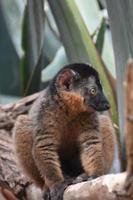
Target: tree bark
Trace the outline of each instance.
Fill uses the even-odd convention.
[[[17,117],[21,114],[26,114],[30,108],[30,107],[36,98],[38,97],[39,93],[38,93],[25,98],[13,104],[3,105],[0,106],[0,200],[4,200],[4,199],[8,200],[12,200],[23,199],[23,200],[32,199],[31,195],[35,195],[33,189],[34,191],[34,185],[32,188],[32,185],[24,176],[16,164],[14,152],[13,148],[12,133],[13,128]],[[39,199],[38,196],[36,199],[40,200]],[[38,195],[40,195],[39,192]]]
[[[15,157],[13,149],[12,134],[13,127],[17,117],[22,114],[26,114],[30,108],[33,102],[36,100],[40,93],[36,93],[36,94],[26,97],[13,104],[3,105],[0,106],[0,200],[42,200],[42,194],[40,189],[36,187],[25,177],[17,166]],[[68,187],[64,194],[64,200],[85,200],[89,199],[94,200],[98,199],[99,200],[105,199],[106,200],[128,200],[133,199],[131,195],[127,195],[124,188],[126,173],[122,173],[120,174],[111,175],[107,175],[98,178],[92,181],[89,181],[74,185]]]

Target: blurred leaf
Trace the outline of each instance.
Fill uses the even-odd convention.
[[[61,35],[62,42],[63,42],[67,55],[70,62],[89,62],[89,60],[92,64],[99,72],[107,95],[110,100],[112,107],[112,113],[114,121],[117,122],[117,113],[116,104],[113,91],[112,90],[109,80],[105,72],[105,67],[102,60],[101,59],[91,38],[90,34],[76,5],[74,1],[64,0],[65,1],[60,0],[52,1],[53,0],[48,0],[49,3],[54,16]]]
[[[14,1],[16,0],[10,1],[6,0],[8,1],[1,0],[0,3],[0,92],[4,94],[7,94],[19,96],[20,94],[20,89],[19,68],[19,58],[22,57],[23,53],[21,45],[21,32],[22,26],[21,21],[22,23],[23,16],[20,15],[23,10],[24,2],[18,4],[19,1]],[[22,6],[22,11],[20,9]]]
[[[99,6],[97,2],[97,0],[75,0],[75,2],[77,6],[80,11],[80,13],[83,19],[85,24],[91,35],[93,34],[95,30],[99,27],[99,25],[101,22],[103,15],[102,17],[101,13],[99,9]]]
[[[57,39],[57,38],[50,28],[48,22],[46,18],[45,24],[45,28],[44,32],[45,38],[44,53],[48,59],[50,63],[52,61],[57,51],[61,45],[61,43],[59,39]],[[51,21],[50,22],[51,24]]]
[[[108,29],[107,28],[105,34],[104,38],[104,42],[103,46],[102,57],[109,71],[112,75],[115,79],[116,77],[116,73],[115,64],[114,55],[112,43],[111,31]]]
[[[101,4],[102,8],[106,8],[106,0],[99,0],[97,1]]]
[[[30,94],[39,90],[40,86],[40,80],[41,72],[43,65],[43,57],[44,33],[44,0],[39,0],[41,1],[35,0],[28,0],[27,5],[25,10],[25,14],[23,26],[23,41],[22,43],[24,51],[25,51],[25,55],[21,62],[21,70],[22,90],[22,94],[25,95]]]
[[[48,0],[49,3],[53,14],[55,18],[57,25],[58,26],[62,41],[65,47],[66,52],[70,61],[71,62],[78,61],[80,58],[80,61],[85,60],[88,61],[88,57],[87,53],[82,52],[83,48],[85,52],[87,51],[84,47],[83,39],[82,38],[81,31],[79,31],[80,27],[80,23],[79,21],[79,26],[77,25],[76,12],[75,15],[71,12],[72,8],[69,8],[69,7],[71,3],[67,3],[66,0],[62,2],[62,1],[57,0],[57,1]],[[74,1],[72,1],[74,4],[75,5]],[[77,11],[77,10],[78,9],[74,10]],[[81,59],[82,57],[82,60]]]
[[[23,55],[23,50],[21,45],[22,31],[22,23],[24,14],[24,10],[27,2],[26,0],[21,1],[23,0],[1,0],[0,3],[1,8],[6,22],[9,33],[9,34],[14,45],[15,50],[19,57],[20,59]]]
[[[46,18],[50,27],[54,34],[57,38],[59,41],[60,37],[60,33],[59,32],[54,18],[48,3],[46,0],[45,6],[45,10]]]
[[[39,90],[40,82],[41,71],[43,64],[43,55],[44,33],[44,2],[43,0],[37,1],[39,0],[27,0],[29,1],[23,0],[24,1],[18,0],[12,0],[14,1],[6,0],[1,0],[0,3],[1,8],[6,22],[10,37],[14,45],[16,52],[21,60],[20,71],[22,89],[22,93],[26,95],[34,92],[38,90]],[[18,66],[14,66],[14,70],[16,70],[16,74],[19,71]],[[23,37],[23,42],[22,40]]]
[[[103,18],[101,22],[97,37],[96,42],[95,44],[98,51],[101,56],[103,48],[104,41],[104,37],[106,29],[106,25],[105,18]]]
[[[123,84],[125,68],[128,58],[131,57],[133,58],[133,37],[132,39],[133,27],[133,1],[129,0],[120,0],[114,1],[106,0],[107,4],[108,13],[109,13],[111,27],[112,35],[114,50],[116,66],[117,80],[117,89],[118,105],[119,115],[120,133],[120,138],[123,149],[123,152],[125,152],[124,145],[123,146],[124,140],[124,113],[124,99]]]
[[[68,64],[68,59],[67,59],[65,51],[63,46],[61,46],[57,52],[54,59],[53,60],[42,72],[42,81],[44,82],[48,81],[53,78],[56,73],[64,66],[67,64]]]
[[[105,9],[104,10],[100,10],[97,0],[75,0],[76,3],[80,11],[80,13],[83,18],[85,24],[87,28],[91,35],[98,29],[99,25],[100,24],[103,17],[106,18],[107,18],[107,13]],[[106,64],[106,66],[110,72],[113,76],[114,77],[116,77],[115,68],[114,56],[113,52],[112,41],[110,36],[110,32],[109,28],[108,31],[106,28],[105,35],[105,40],[103,46],[102,57],[104,61]]]

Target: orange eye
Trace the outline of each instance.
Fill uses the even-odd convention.
[[[95,88],[91,88],[90,91],[91,95],[95,96],[96,94],[96,89]]]

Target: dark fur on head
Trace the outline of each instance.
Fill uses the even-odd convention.
[[[73,63],[68,65],[67,65],[62,68],[55,76],[51,82],[50,85],[50,90],[52,94],[55,94],[57,90],[56,89],[56,81],[58,76],[63,70],[67,69],[71,69],[79,74],[81,74],[79,75],[83,78],[86,78],[90,76],[94,76],[96,78],[96,82],[98,86],[102,89],[102,87],[99,79],[99,75],[97,71],[89,64],[81,63]]]
[[[109,103],[105,96],[103,92],[98,73],[95,69],[88,64],[80,63],[75,63],[66,66],[58,72],[56,76],[55,76],[50,85],[50,91],[52,95],[59,94],[63,91],[67,94],[69,93],[69,98],[71,94],[71,97],[76,97],[78,93],[79,97],[80,95],[81,100],[80,102],[89,108],[90,107],[94,109],[94,110],[101,111],[108,110],[110,107]],[[75,101],[76,103],[76,98]]]

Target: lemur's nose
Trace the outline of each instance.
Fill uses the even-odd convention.
[[[107,102],[106,101],[103,105],[105,110],[106,110],[110,109],[110,104]]]

